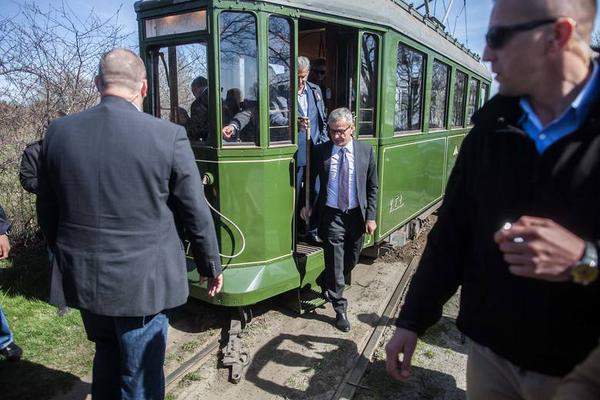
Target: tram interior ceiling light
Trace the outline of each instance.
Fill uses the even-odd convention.
[[[145,21],[145,25],[146,37],[148,38],[199,31],[203,31],[207,29],[207,25],[206,10],[200,10],[187,13],[171,15],[158,18],[149,19]]]

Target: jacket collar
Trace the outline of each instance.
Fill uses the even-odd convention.
[[[108,95],[104,96],[102,96],[100,103],[105,104],[110,106],[123,107],[131,107],[131,109],[138,111],[140,111],[133,103],[126,99],[118,96]]]

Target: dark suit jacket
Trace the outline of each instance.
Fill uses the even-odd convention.
[[[357,195],[363,221],[370,220],[375,220],[377,211],[378,178],[375,157],[372,147],[368,144],[355,140],[353,141],[354,151],[354,164],[357,187]],[[331,154],[334,143],[331,141],[315,146],[311,154],[311,178],[312,182],[311,187],[315,187],[314,183],[317,176],[319,177],[321,183],[321,187],[316,200],[316,205],[318,216],[322,215],[327,202],[327,187],[329,180],[329,175],[331,160]],[[314,197],[314,189],[312,193]],[[310,202],[314,204],[314,200]]]
[[[49,127],[42,148],[42,169],[40,177],[40,223],[55,254],[62,277],[67,305],[107,316],[137,316],[150,315],[186,303],[188,288],[184,247],[176,226],[176,216],[185,228],[201,276],[214,277],[221,272],[217,241],[213,221],[205,199],[199,172],[184,128],[139,111],[129,102],[119,97],[105,96],[100,104],[86,111],[56,120]]]

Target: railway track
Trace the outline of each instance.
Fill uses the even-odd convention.
[[[390,321],[396,315],[403,295],[408,286],[411,277],[418,264],[420,256],[415,256],[411,261],[399,281],[393,293],[389,299],[385,309],[364,347],[361,352],[356,358],[353,367],[345,376],[330,400],[351,400],[356,392],[356,389],[361,387],[360,382],[370,362],[374,352],[377,348],[380,340]]]
[[[351,400],[358,386],[360,388],[360,381],[368,366],[374,351],[375,351],[382,336],[390,321],[397,312],[400,302],[418,262],[419,256],[413,258],[404,272],[401,276],[392,294],[389,298],[383,313],[370,334],[369,338],[364,344],[360,352],[355,358],[353,368],[347,372],[332,398],[332,400]],[[166,385],[168,391],[174,388],[177,383],[188,373],[197,369],[205,363],[212,355],[216,355],[219,350],[220,344],[220,340],[217,338],[211,340],[197,352],[172,371],[166,375]]]

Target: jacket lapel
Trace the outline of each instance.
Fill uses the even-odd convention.
[[[360,202],[360,195],[361,191],[365,186],[363,181],[364,173],[362,148],[357,140],[353,139],[354,155],[354,165],[355,171],[357,196]]]
[[[323,163],[324,170],[325,174],[324,178],[325,186],[329,180],[329,176],[331,163],[331,154],[333,146],[333,143],[330,141],[325,143],[327,144],[324,146]]]

